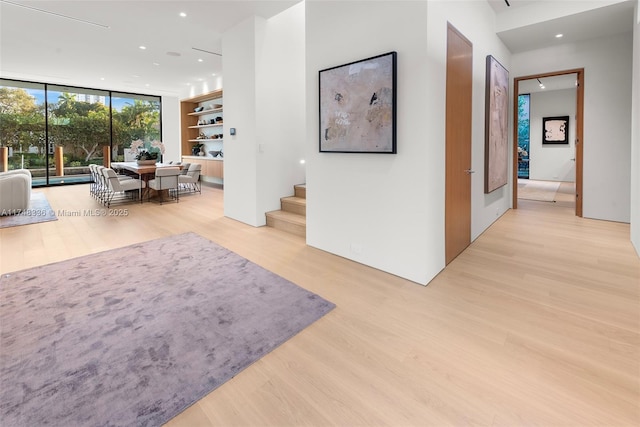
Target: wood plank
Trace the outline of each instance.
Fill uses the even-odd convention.
[[[296,214],[306,216],[306,199],[298,197],[292,196],[294,197],[287,197],[281,198],[281,204],[282,210]]]
[[[0,229],[0,274],[185,232],[195,232],[335,303],[337,308],[177,416],[169,426],[398,425],[568,425],[639,426],[640,373],[638,367],[640,355],[640,261],[629,240],[629,225],[576,217],[573,208],[522,200],[518,210],[509,210],[425,287],[306,245],[301,237],[268,227],[251,227],[223,216],[223,190],[203,185],[202,196],[181,198],[179,204],[136,203],[122,206],[128,215],[60,216],[58,221]],[[34,189],[45,193],[53,209],[69,211],[102,208],[89,194],[88,185]]]

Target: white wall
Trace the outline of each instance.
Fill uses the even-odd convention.
[[[576,93],[575,89],[535,92],[530,95],[530,179],[539,180],[575,182],[575,161],[570,159],[575,159],[575,133]],[[569,116],[569,144],[542,144],[543,130],[542,117],[554,117],[556,116]]]
[[[162,96],[161,100],[162,104],[162,114],[161,118],[162,122],[162,134],[161,139],[165,146],[165,153],[163,156],[163,161],[179,161],[181,158],[181,146],[179,120],[180,114],[180,106],[178,98],[169,96]]]
[[[509,55],[493,32],[494,14],[486,2],[454,2],[399,1],[376,2],[306,1],[307,149],[307,244],[426,285],[444,266],[444,110],[447,18],[474,43],[473,156],[473,209],[472,234],[474,238],[509,207],[509,192],[504,188],[486,196],[483,192],[485,55],[491,53],[508,67]],[[318,70],[396,50],[398,54],[398,155],[318,153]]]
[[[257,201],[255,225],[262,225],[266,223],[265,212],[280,209],[280,197],[293,195],[293,185],[305,183],[305,167],[300,162],[304,157],[304,138],[306,130],[305,105],[305,41],[304,32],[305,6],[303,1],[266,21],[262,35],[258,38],[256,83],[257,131]]]
[[[584,217],[624,222],[629,222],[630,203],[631,103],[632,61],[632,33],[628,33],[610,37],[577,43],[565,44],[550,48],[525,52],[513,55],[511,76],[515,77],[569,69],[585,68],[583,190],[583,213]]]
[[[224,180],[225,185],[224,198],[224,215],[251,225],[257,225],[255,221],[257,202],[257,153],[256,96],[256,28],[264,23],[264,18],[252,17],[238,24],[224,34],[222,46],[224,75],[224,95],[225,99],[224,110],[224,137],[225,141]],[[229,128],[236,128],[236,136],[229,136]]]
[[[636,2],[636,18],[634,28],[633,59],[633,94],[632,117],[632,138],[631,169],[631,240],[638,254],[640,254],[640,7],[639,2]]]
[[[301,3],[268,20],[258,17],[252,17],[235,26],[224,34],[223,43],[225,138],[225,187],[224,208],[226,216],[254,226],[261,226],[266,224],[265,212],[280,209],[280,197],[293,195],[293,185],[305,182],[304,167],[300,164],[304,151],[305,119],[304,64],[304,4]],[[236,128],[237,136],[230,136],[228,132],[231,127]]]

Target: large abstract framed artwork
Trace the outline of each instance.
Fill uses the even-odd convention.
[[[397,52],[390,52],[385,54],[319,71],[319,118],[320,124],[319,152],[360,153],[377,153],[396,154],[396,74]]]
[[[558,117],[543,117],[543,144],[569,144],[569,116],[560,116]]]
[[[485,118],[485,193],[489,193],[507,184],[508,166],[508,153],[509,149],[508,142],[508,93],[509,79],[508,72],[493,56],[487,55],[486,61]]]

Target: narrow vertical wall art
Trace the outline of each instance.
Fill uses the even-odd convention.
[[[507,184],[508,166],[508,95],[509,79],[508,72],[493,56],[489,55],[486,58],[486,81],[485,104],[485,193],[489,193]]]

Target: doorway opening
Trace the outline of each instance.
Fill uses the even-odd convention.
[[[576,216],[582,216],[582,156],[584,69],[576,69],[514,78],[514,111],[513,208],[517,209],[518,199],[534,200],[544,202],[549,202],[574,209]]]

